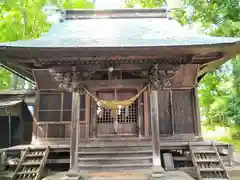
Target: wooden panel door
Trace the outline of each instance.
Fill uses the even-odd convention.
[[[126,108],[121,109],[121,113],[117,116],[117,131],[118,135],[137,135],[138,131],[138,126],[137,119],[138,121],[137,108],[137,99],[133,104]],[[131,98],[136,95],[137,92],[135,91],[118,90],[117,93],[117,100],[127,100]]]
[[[97,115],[97,136],[104,136],[113,135],[115,134],[114,125],[114,119],[111,114],[111,110],[109,109],[102,108],[101,111],[102,109],[101,115]],[[102,100],[114,100],[114,91],[101,91],[97,93],[98,98]]]
[[[102,109],[101,116],[97,115],[97,136],[120,136],[133,135],[137,135],[137,125],[138,127],[137,118],[137,102],[134,102],[132,105],[127,108],[125,108],[121,109],[120,114],[117,115],[110,110],[112,109],[108,109],[102,108],[101,111]],[[101,91],[97,93],[98,98],[104,100],[125,100],[129,99],[135,95],[136,95],[136,91],[117,90],[113,90],[111,91]]]

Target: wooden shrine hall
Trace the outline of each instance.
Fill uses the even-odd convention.
[[[122,9],[120,10],[68,10],[55,12],[61,14],[59,22],[53,25],[51,29],[38,39],[9,42],[0,44],[0,59],[5,66],[17,69],[19,74],[27,74],[35,81],[37,86],[35,104],[32,139],[31,145],[21,145],[5,149],[5,151],[22,151],[21,159],[16,166],[12,179],[41,179],[44,170],[49,169],[59,171],[61,165],[66,164],[69,171],[65,175],[65,179],[83,178],[90,179],[98,173],[116,177],[112,172],[148,172],[146,176],[151,179],[160,179],[165,177],[165,171],[180,170],[199,180],[213,178],[221,180],[230,179],[226,166],[232,165],[232,146],[216,142],[203,141],[201,131],[197,86],[206,73],[215,69],[228,60],[240,53],[240,39],[225,37],[213,37],[202,35],[183,27],[177,22],[168,16],[166,9]]]

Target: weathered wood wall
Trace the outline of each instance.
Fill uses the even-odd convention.
[[[36,116],[35,123],[35,132],[34,130],[35,136],[39,139],[49,139],[47,140],[56,139],[65,139],[70,138],[71,126],[70,127],[71,121],[71,115],[72,97],[72,93],[68,92],[54,91],[38,91],[38,97],[36,101],[35,118]],[[79,110],[80,112],[79,127],[80,125],[80,132],[79,134],[80,138],[85,138],[86,134],[85,130],[86,128],[86,96],[81,94],[80,98],[81,102],[81,106]]]
[[[195,89],[178,90],[174,89],[176,90],[160,90],[158,94],[159,96],[159,120],[160,135],[164,137],[167,136],[172,136],[176,134],[188,134],[199,135],[199,124],[197,104],[196,97]]]
[[[175,135],[199,135],[199,124],[198,113],[195,97],[195,89],[177,90],[176,89],[171,91],[169,90],[163,90],[159,91],[158,95],[159,101],[159,110],[160,132],[161,137],[170,137]],[[39,99],[38,103],[39,107],[37,111],[36,122],[36,129],[35,133],[39,139],[44,139],[48,138],[48,140],[61,138],[62,139],[70,138],[70,134],[71,112],[71,105],[72,95],[71,93],[54,91],[39,91]],[[80,127],[80,131],[79,133],[80,139],[85,138],[90,136],[93,137],[97,136],[93,132],[94,128],[96,128],[94,124],[96,114],[94,114],[96,107],[94,104],[95,102],[90,103],[91,98],[85,95],[81,95],[81,104],[80,113],[81,117],[79,121]],[[144,112],[144,115],[139,112],[139,115],[144,116],[144,120],[138,123],[142,123],[140,131],[142,135],[148,136],[148,132],[151,133],[151,127],[149,114]],[[148,118],[149,124],[146,125],[146,121],[145,118]],[[146,94],[144,101],[149,101]],[[144,111],[148,110],[144,106]],[[92,111],[94,113],[89,113]],[[93,108],[91,111],[91,107]]]

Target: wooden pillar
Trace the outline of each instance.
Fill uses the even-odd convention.
[[[173,105],[173,94],[172,89],[170,89],[169,94],[170,109],[170,117],[171,121],[172,133],[173,137],[175,134],[175,121],[174,116],[173,112],[174,114]]]
[[[85,108],[85,112],[86,126],[86,136],[85,136],[87,141],[88,139],[89,141],[89,137],[90,123],[90,111],[91,113],[90,106],[90,100],[91,100],[89,95],[87,93],[85,96],[86,107]]]
[[[70,170],[76,172],[74,171],[78,172],[78,148],[79,132],[79,128],[80,110],[80,96],[79,92],[73,92],[72,95],[72,107],[71,124],[71,128],[70,145]]]
[[[91,98],[91,117],[90,115],[92,122],[91,121],[92,127],[92,137],[93,139],[96,138],[97,134],[97,106],[94,100]],[[95,96],[96,96],[96,92],[91,93]]]
[[[142,96],[140,96],[137,100],[138,104],[137,102],[137,106],[138,110],[137,109],[138,115],[138,134],[140,140],[142,137],[142,132],[143,118],[143,103]]]
[[[158,97],[158,93],[157,89],[153,89],[151,92],[150,97],[150,106],[151,112],[150,110],[151,116],[151,120],[152,138],[152,147],[153,155],[152,153],[153,164],[153,168],[152,177],[153,179],[157,178],[161,178],[163,176],[162,174],[164,171],[161,165],[161,161],[160,146],[160,135],[159,122],[159,118]]]
[[[195,130],[196,136],[202,137],[201,136],[201,125],[200,110],[198,98],[197,88],[194,88],[193,91],[194,102],[195,106],[193,106],[195,109],[193,111],[196,117],[195,116],[196,120],[195,125],[196,129]]]
[[[146,90],[144,93],[143,91],[144,105],[144,111],[143,109],[144,115],[144,129],[145,137],[147,137],[148,139],[149,135],[149,104],[148,93]]]

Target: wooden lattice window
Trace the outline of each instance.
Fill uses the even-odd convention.
[[[39,121],[43,121],[47,122],[52,121],[71,121],[72,95],[73,94],[69,92],[49,93],[45,92],[41,92],[40,96],[39,111]],[[80,103],[81,101],[79,112],[80,110],[80,117],[79,121],[85,121],[85,108],[86,104],[85,99],[85,95],[80,95]]]
[[[43,93],[41,94],[40,95],[39,112],[39,121],[60,121],[61,119],[61,112],[62,114],[61,107],[62,97],[61,93]]]
[[[122,108],[120,114],[116,116],[117,112],[112,112],[112,110],[110,109],[102,108],[100,113],[97,118],[97,123],[100,124],[106,124],[113,123],[116,117],[118,122],[119,123],[124,124],[133,123],[137,123],[137,102],[136,100],[133,104],[126,108]],[[131,98],[136,94],[135,91],[121,91],[114,90],[110,91],[106,91],[98,92],[97,94],[100,99],[107,100],[114,100],[112,99],[123,100],[129,99]]]
[[[125,108],[121,109],[121,114],[117,116],[117,119],[118,123],[123,123],[121,124],[126,123],[126,124],[131,123],[137,123],[137,102],[135,101],[132,105],[127,108]]]

